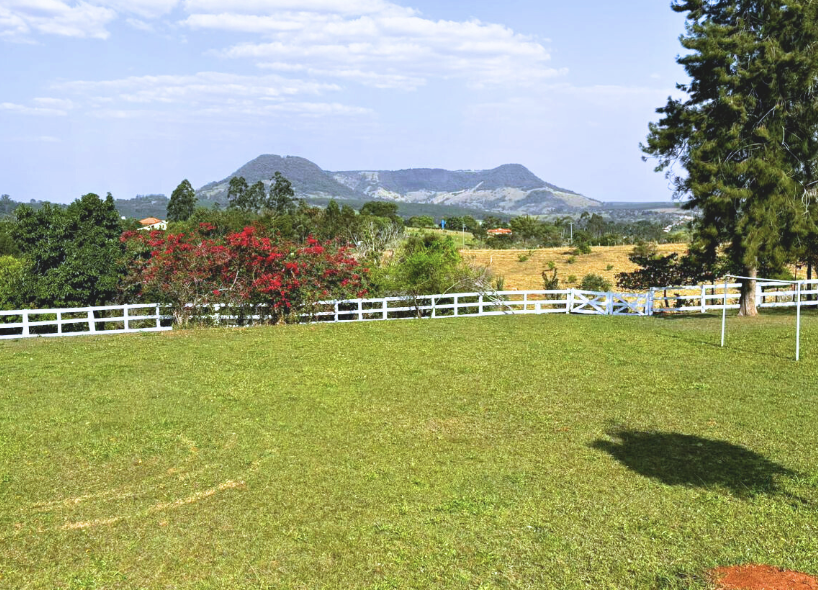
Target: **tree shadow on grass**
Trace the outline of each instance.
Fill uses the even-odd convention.
[[[776,481],[779,476],[793,476],[794,472],[744,447],[727,442],[676,433],[638,431],[627,429],[617,429],[608,432],[610,440],[600,439],[590,444],[593,448],[606,452],[629,469],[639,474],[672,486],[678,486],[721,489],[743,498],[753,497],[761,494],[772,495],[783,493]]]

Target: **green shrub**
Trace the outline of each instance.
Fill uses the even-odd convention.
[[[456,242],[449,236],[442,236],[438,234],[426,234],[421,236],[411,236],[385,265],[374,270],[371,275],[373,290],[377,294],[389,296],[414,296],[461,291],[479,290],[477,283],[483,276],[481,269],[473,269],[464,262],[458,250]]]
[[[592,273],[583,277],[582,281],[580,285],[580,289],[588,291],[605,292],[609,291],[611,288],[611,282],[598,275]]]
[[[545,270],[541,273],[545,290],[559,290],[559,280],[557,275],[557,271],[554,267],[554,269],[550,269],[553,273],[549,276],[549,270]]]
[[[576,256],[571,255],[567,260],[566,259],[567,264],[574,264],[576,261]]]
[[[0,309],[10,310],[18,308],[19,302],[16,297],[19,292],[19,283],[23,274],[23,263],[19,260],[10,256],[0,256]]]

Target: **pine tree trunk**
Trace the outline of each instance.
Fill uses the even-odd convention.
[[[746,270],[746,275],[752,279],[742,279],[741,286],[741,290],[740,309],[739,316],[748,317],[754,317],[758,315],[756,296],[756,288],[757,282],[755,279],[757,276],[757,268],[752,268]]]

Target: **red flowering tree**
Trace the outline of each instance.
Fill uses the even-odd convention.
[[[304,245],[262,235],[258,228],[250,227],[222,238],[212,237],[215,227],[202,223],[197,232],[185,234],[127,232],[121,236],[130,254],[130,271],[126,287],[143,299],[155,300],[172,304],[176,323],[185,324],[194,319],[210,316],[217,309],[227,307],[232,315],[242,318],[251,317],[270,322],[291,321],[312,313],[315,303],[322,300],[360,297],[366,295],[365,280],[366,272],[345,248],[331,242],[322,243],[311,238]]]

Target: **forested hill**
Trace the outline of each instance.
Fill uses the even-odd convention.
[[[244,165],[223,180],[207,184],[197,191],[197,195],[200,199],[227,204],[227,190],[230,179],[239,176],[243,177],[251,184],[260,181],[268,183],[276,172],[281,172],[293,185],[298,197],[315,198],[358,199],[363,195],[339,183],[314,163],[304,158],[291,156],[262,155]]]
[[[235,176],[242,176],[251,184],[259,181],[268,182],[278,170],[292,182],[298,196],[307,200],[334,198],[341,200],[360,200],[375,199],[417,204],[454,206],[495,213],[539,215],[588,209],[601,206],[600,202],[544,181],[519,164],[506,164],[490,170],[470,170],[452,171],[441,169],[410,169],[394,171],[352,171],[330,172],[303,158],[290,156],[262,155],[243,166],[226,178],[203,186],[197,193],[200,199],[226,204],[229,179]]]

